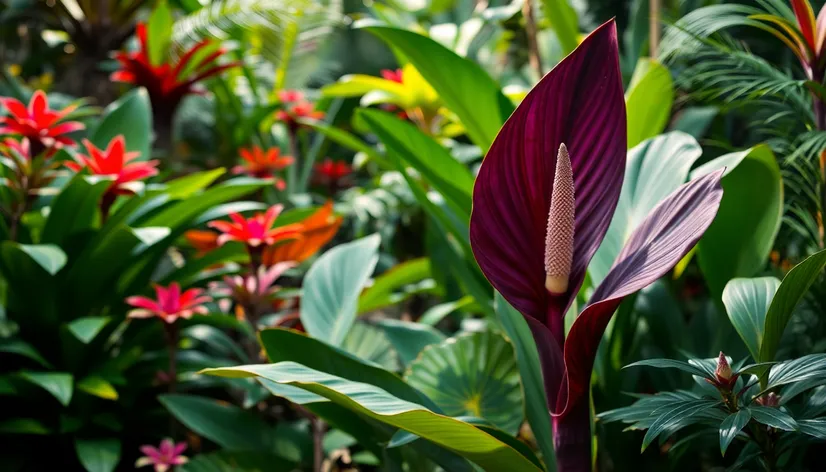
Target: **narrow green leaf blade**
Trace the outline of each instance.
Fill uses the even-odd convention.
[[[747,409],[742,409],[735,413],[731,414],[724,420],[719,429],[720,437],[720,444],[721,454],[724,456],[728,447],[734,439],[747,424],[751,418],[751,412]]]

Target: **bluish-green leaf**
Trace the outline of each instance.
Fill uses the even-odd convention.
[[[776,277],[747,278],[735,278],[727,283],[722,295],[722,300],[726,308],[729,318],[754,359],[760,359],[760,347],[762,342],[766,316],[773,298],[781,282]]]
[[[753,419],[758,422],[772,427],[778,429],[786,431],[795,431],[797,428],[797,423],[791,416],[777,408],[758,406],[753,406],[748,408]]]
[[[541,471],[538,467],[514,449],[474,426],[458,420],[434,413],[420,405],[401,400],[372,385],[348,380],[311,369],[293,362],[282,362],[277,364],[242,366],[231,368],[207,369],[204,373],[231,377],[260,376],[275,382],[297,386],[327,398],[334,403],[360,414],[394,427],[409,431],[473,461],[486,470]]]
[[[443,334],[430,326],[419,323],[415,323],[392,319],[387,318],[377,321],[376,326],[382,329],[394,347],[400,358],[403,365],[407,365],[418,357],[421,352],[428,346],[441,343],[446,339]]]
[[[760,357],[757,361],[764,362],[773,361],[780,343],[783,334],[796,306],[809,288],[822,273],[826,263],[826,250],[823,250],[809,257],[799,264],[792,268],[784,278],[777,290],[766,315],[763,339],[760,350]]]
[[[69,323],[68,326],[69,331],[79,340],[83,343],[87,344],[92,341],[103,328],[110,320],[110,317],[98,316],[88,317],[79,318]]]
[[[120,459],[121,449],[121,442],[117,439],[109,438],[103,439],[75,439],[75,449],[78,457],[81,463],[87,472],[113,472],[117,466]]]
[[[302,323],[310,335],[336,346],[341,344],[355,319],[358,301],[361,291],[375,268],[378,258],[378,248],[381,240],[377,234],[349,243],[340,245],[326,252],[315,262],[306,275],[303,286],[303,298],[300,315]]]
[[[452,338],[425,350],[409,366],[404,379],[431,399],[444,410],[445,414],[456,417],[461,416],[479,417],[514,436],[524,419],[524,406],[518,369],[512,345],[501,335],[488,331]]]
[[[73,376],[67,373],[53,372],[40,372],[24,371],[19,374],[22,378],[42,388],[54,396],[63,406],[67,406],[71,401],[73,390]]]
[[[723,422],[720,426],[719,432],[720,434],[720,446],[721,454],[725,455],[727,448],[739,433],[747,424],[751,418],[751,412],[747,409],[741,409],[736,413],[730,414]]]

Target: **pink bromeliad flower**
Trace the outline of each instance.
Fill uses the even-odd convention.
[[[304,100],[304,96],[302,92],[295,90],[282,90],[277,93],[279,101],[283,103],[287,103],[300,102]]]
[[[150,465],[154,466],[155,472],[167,472],[176,466],[188,463],[188,458],[181,453],[187,448],[187,444],[183,442],[176,444],[169,438],[163,440],[158,448],[150,445],[145,445],[140,447],[141,452],[146,455],[137,460],[135,464],[136,468],[144,467]]]
[[[211,297],[204,295],[202,289],[194,288],[181,292],[181,287],[177,282],[173,282],[166,288],[159,286],[155,286],[156,300],[141,296],[134,296],[126,298],[126,303],[136,308],[129,312],[128,317],[133,318],[142,318],[157,317],[166,323],[173,324],[178,318],[189,319],[195,314],[207,315],[208,311],[203,304],[212,301]]]
[[[48,99],[43,91],[38,90],[33,95],[27,107],[21,102],[11,97],[0,97],[0,103],[8,112],[8,116],[0,117],[0,134],[10,134],[20,136],[40,145],[33,148],[36,154],[45,149],[67,145],[74,145],[75,141],[65,135],[86,128],[82,123],[74,121],[63,121],[78,105],[73,105],[58,111],[49,108]]]
[[[238,241],[244,243],[251,248],[257,248],[261,246],[270,246],[283,241],[300,237],[303,228],[301,224],[291,224],[278,227],[274,227],[276,221],[283,209],[283,205],[278,204],[271,207],[264,213],[259,213],[248,219],[237,213],[229,213],[231,222],[223,221],[212,221],[207,225],[222,233],[218,238],[218,244],[222,245],[229,241]]]

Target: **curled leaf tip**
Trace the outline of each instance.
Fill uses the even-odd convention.
[[[546,273],[545,286],[550,294],[561,294],[566,292],[568,288],[573,256],[575,217],[575,203],[574,186],[572,166],[569,153],[565,144],[561,143],[557,154],[555,174],[548,219],[545,243],[545,269]]]

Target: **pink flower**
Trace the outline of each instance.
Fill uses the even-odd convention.
[[[230,213],[229,216],[232,222],[220,221],[212,221],[207,225],[222,233],[217,240],[218,244],[222,245],[229,241],[237,241],[245,243],[249,247],[256,248],[262,245],[271,246],[279,242],[300,237],[303,227],[299,224],[291,224],[279,227],[274,227],[276,220],[283,209],[283,205],[278,204],[269,208],[266,213],[259,213],[248,219],[237,213]]]
[[[212,301],[211,297],[204,295],[202,289],[193,288],[181,293],[181,288],[177,282],[173,282],[169,287],[155,286],[156,300],[141,296],[134,296],[126,298],[126,303],[137,308],[129,311],[128,318],[147,318],[155,316],[170,324],[175,322],[178,318],[189,319],[195,314],[207,315],[208,311],[202,304]]]
[[[285,103],[298,102],[303,101],[304,97],[303,93],[299,91],[295,90],[282,90],[278,92],[278,98],[280,102]]]
[[[296,262],[280,262],[268,268],[260,266],[256,274],[225,276],[223,282],[216,282],[211,286],[213,294],[217,297],[231,298],[237,304],[247,309],[260,313],[271,311],[273,307],[274,297],[281,287],[274,283],[289,269],[296,266]]]
[[[148,465],[153,465],[155,472],[166,472],[175,466],[182,465],[188,462],[188,458],[181,454],[187,448],[187,444],[183,442],[176,444],[168,438],[162,441],[158,449],[150,445],[145,445],[140,447],[141,452],[146,455],[137,460],[135,464],[136,468],[144,467]]]
[[[0,117],[0,134],[12,134],[21,136],[41,144],[43,148],[60,147],[64,145],[75,145],[74,141],[65,135],[72,132],[84,129],[84,125],[80,122],[72,121],[60,122],[68,115],[77,108],[76,104],[59,111],[50,109],[48,103],[48,99],[43,91],[37,90],[33,95],[29,103],[28,107],[18,100],[8,97],[0,97],[0,103],[8,112],[8,116]]]
[[[403,73],[402,69],[398,69],[394,70],[383,69],[381,71],[381,75],[384,79],[402,84],[403,82]]]

